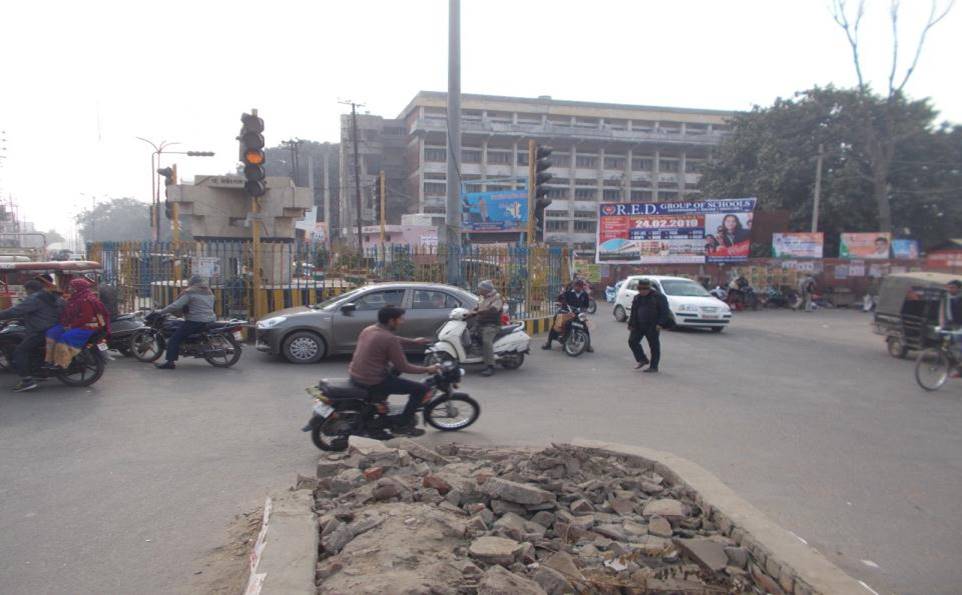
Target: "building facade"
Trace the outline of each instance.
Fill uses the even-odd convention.
[[[312,189],[316,218],[316,222],[325,222],[329,228],[336,228],[339,220],[339,184],[340,170],[339,166],[340,150],[336,143],[322,143],[304,140],[285,141],[281,146],[271,147],[265,150],[266,156],[265,169],[268,176],[290,178],[296,187],[306,187]]]
[[[732,112],[727,111],[563,101],[544,96],[535,99],[466,94],[462,96],[462,152],[458,165],[465,192],[506,190],[524,187],[527,175],[528,140],[553,148],[550,189],[551,204],[546,211],[545,241],[583,249],[594,248],[599,202],[690,200],[699,197],[697,186],[703,165],[728,131]],[[368,115],[378,121],[382,135],[365,132],[358,115],[361,161],[363,165],[382,159],[398,166],[393,179],[402,186],[392,197],[395,210],[403,203],[404,212],[429,214],[440,220],[445,213],[447,143],[446,93],[420,91],[394,121]],[[350,147],[350,116],[342,116],[342,188],[346,188],[344,164],[353,163],[343,148]],[[386,129],[391,131],[390,142],[384,142]]]

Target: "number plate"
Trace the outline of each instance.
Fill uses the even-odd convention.
[[[98,343],[98,345],[97,346],[100,351],[107,351],[108,349],[108,347],[106,343]]]
[[[234,330],[233,335],[236,340],[240,341],[243,339],[243,335],[241,331],[235,331]]]
[[[703,313],[702,318],[707,319],[719,319],[720,317],[719,315],[711,314],[704,314]]]
[[[321,403],[316,403],[313,408],[313,414],[326,418],[335,410],[327,404]]]

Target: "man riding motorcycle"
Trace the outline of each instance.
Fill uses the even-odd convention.
[[[213,293],[202,276],[195,275],[190,278],[187,289],[172,303],[157,313],[163,315],[180,311],[185,311],[185,321],[168,341],[165,362],[161,364],[154,364],[159,369],[175,369],[175,363],[179,357],[181,343],[191,334],[203,332],[211,322],[216,321],[216,314],[214,310],[215,300]]]
[[[44,285],[39,280],[29,280],[23,285],[27,295],[25,299],[13,307],[0,311],[0,320],[15,319],[21,320],[26,330],[23,339],[14,350],[12,358],[13,367],[22,380],[12,389],[17,393],[32,390],[38,386],[31,374],[31,365],[30,358],[45,342],[45,332],[58,323],[63,305],[63,300],[44,289]]]
[[[587,291],[585,281],[578,279],[560,296],[559,301],[563,306],[566,305],[574,312],[583,312],[588,309],[590,301],[590,297]],[[547,341],[541,348],[550,351],[553,340],[559,340],[559,334],[552,325],[548,335]],[[590,334],[586,325],[585,332],[588,337],[588,344],[585,350],[589,353],[593,353],[593,349],[590,344]]]
[[[414,412],[427,393],[428,387],[420,383],[401,378],[390,371],[389,363],[397,373],[424,374],[436,374],[441,368],[437,364],[425,367],[414,365],[408,362],[403,349],[404,345],[428,345],[432,340],[424,338],[409,339],[398,336],[395,331],[404,323],[405,309],[394,306],[385,306],[378,311],[378,323],[367,327],[361,332],[348,370],[351,382],[379,398],[394,394],[408,394],[408,401],[402,413],[388,418],[393,435],[423,436],[424,431],[416,427]]]

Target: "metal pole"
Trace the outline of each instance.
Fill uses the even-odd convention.
[[[156,192],[157,180],[157,175],[155,166],[158,155],[156,151],[151,154],[151,180],[152,184],[151,191],[151,204],[150,208],[151,216],[151,228],[153,241],[159,241],[157,221],[159,214],[157,210],[156,202],[157,190]]]
[[[358,135],[356,113],[357,104],[352,102],[352,126],[354,169],[355,193],[356,221],[358,248],[359,252],[363,252],[362,213],[362,205],[360,181],[360,168],[358,142]]]
[[[461,228],[462,210],[460,192],[461,178],[459,168],[461,153],[460,120],[461,115],[460,100],[461,89],[460,76],[460,0],[449,0],[449,49],[447,111],[447,159],[446,194],[445,239],[447,246],[447,283],[457,286],[460,282],[460,268]]]
[[[818,144],[818,150],[816,166],[816,175],[814,193],[813,208],[811,228],[812,233],[817,232],[818,228],[818,224],[820,201],[820,194],[823,160],[823,144]]]
[[[329,173],[329,155],[326,148],[322,155],[323,177],[323,205],[324,219],[327,230],[325,237],[325,246],[329,245],[330,235],[333,233],[330,216],[331,212],[330,209],[331,205],[330,202],[331,198],[330,194]]]
[[[381,170],[379,174],[380,182],[380,193],[379,202],[380,210],[379,214],[380,224],[380,244],[383,250],[385,243],[386,204],[387,193],[386,186],[386,176],[384,170]]]
[[[536,153],[536,144],[533,139],[528,141],[528,210],[527,242],[529,247],[534,245],[536,241],[535,226],[535,199]]]
[[[257,198],[251,195],[250,223],[251,228],[253,260],[252,265],[252,282],[254,298],[253,302],[253,312],[255,321],[266,314],[265,297],[263,287],[261,272],[262,268],[261,255],[260,220],[261,222],[260,206]],[[251,109],[251,114],[257,117],[257,109]]]

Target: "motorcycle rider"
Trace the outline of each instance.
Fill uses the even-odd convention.
[[[504,304],[502,297],[495,289],[491,280],[484,280],[479,283],[478,291],[482,298],[473,312],[477,317],[482,341],[482,350],[485,368],[480,374],[487,377],[494,375],[494,351],[493,346],[495,338],[500,330],[501,315]]]
[[[581,279],[576,279],[572,285],[563,293],[559,300],[563,305],[567,305],[573,312],[582,312],[587,310],[589,306],[590,298],[586,290],[585,282]],[[549,331],[547,341],[542,347],[544,350],[550,350],[553,341],[561,339],[553,324]],[[588,338],[587,352],[592,353],[593,349],[590,343],[590,334],[586,326],[585,331]]]
[[[653,288],[650,279],[640,279],[638,285],[638,294],[633,298],[628,326],[630,331],[628,343],[637,363],[635,369],[639,369],[650,363],[650,367],[643,372],[656,374],[659,370],[660,356],[660,329],[669,326],[671,322],[669,305],[666,297]],[[648,359],[641,344],[642,338],[647,338],[651,352],[651,360]]]
[[[401,378],[389,371],[389,363],[397,373],[422,374],[436,374],[441,368],[436,364],[425,367],[411,364],[404,355],[403,345],[428,345],[432,340],[424,338],[409,339],[398,336],[396,332],[404,321],[405,309],[388,305],[378,310],[378,323],[367,327],[361,332],[348,370],[352,383],[367,390],[379,399],[392,394],[408,394],[408,401],[402,413],[388,418],[393,434],[401,434],[409,436],[421,436],[425,431],[416,427],[414,413],[429,390],[424,384]]]
[[[12,389],[17,393],[32,390],[38,386],[31,374],[31,357],[45,342],[45,332],[58,323],[63,305],[63,300],[45,290],[43,284],[36,280],[29,280],[23,285],[27,295],[18,305],[0,311],[0,320],[19,319],[23,322],[26,331],[22,340],[14,350],[12,357],[13,367],[22,380]]]
[[[158,312],[158,316],[181,311],[185,311],[185,319],[183,323],[168,340],[165,362],[161,364],[154,364],[159,369],[175,369],[175,363],[179,356],[180,345],[187,336],[204,331],[209,323],[216,321],[216,315],[214,311],[214,296],[205,279],[198,275],[193,275],[188,282],[188,288],[172,303]]]

